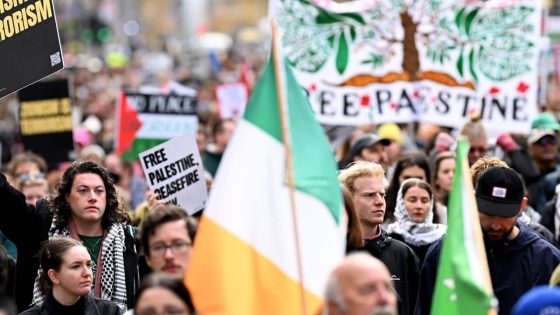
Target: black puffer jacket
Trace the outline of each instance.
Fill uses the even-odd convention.
[[[33,307],[24,312],[20,313],[20,315],[64,315],[68,314],[77,315],[120,315],[121,312],[118,306],[112,302],[93,298],[89,295],[82,297],[75,305],[67,306],[58,303],[50,293],[42,305]]]
[[[37,207],[26,203],[25,196],[13,187],[9,185],[4,174],[0,173],[0,230],[16,245],[18,252],[18,257],[16,265],[15,292],[16,303],[20,311],[28,309],[32,300],[34,281],[39,266],[38,253],[42,244],[48,240],[48,232],[51,225],[53,213],[51,212],[47,202],[41,199],[37,203]],[[125,249],[124,258],[128,308],[132,308],[134,304],[134,295],[139,282],[138,269],[138,258],[134,236],[130,233],[129,229],[125,229]]]
[[[373,240],[366,240],[365,244],[363,248],[349,248],[348,252],[357,251],[366,251],[383,262],[389,270],[397,293],[399,314],[404,315],[413,314],[418,292],[419,276],[419,260],[410,247],[402,242],[392,238],[383,230],[380,238]]]

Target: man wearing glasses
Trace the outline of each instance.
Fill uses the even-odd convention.
[[[527,140],[528,148],[528,152],[534,168],[539,177],[535,184],[531,183],[530,179],[525,179],[529,187],[529,203],[541,214],[544,212],[547,202],[553,198],[559,170],[557,161],[558,151],[558,145],[557,132],[560,128],[554,117],[549,113],[541,113],[532,122],[532,129]]]
[[[188,215],[183,208],[173,205],[162,205],[154,208],[146,215],[140,230],[140,241],[147,264],[153,271],[157,272],[161,271],[183,278],[187,270],[192,251],[192,246],[197,226],[196,221]]]
[[[523,150],[514,138],[510,135],[506,133],[499,136],[496,143],[505,151],[508,164],[519,173],[521,174],[528,189],[528,193],[529,205],[542,215],[545,210],[546,204],[555,196],[555,187],[560,181],[560,164],[557,163],[558,149],[558,132],[560,129],[560,125],[551,113],[546,112],[538,114],[532,121],[531,130],[526,140],[527,150]]]

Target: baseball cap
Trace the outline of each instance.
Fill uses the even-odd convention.
[[[541,286],[537,286],[526,293],[520,298],[513,308],[512,315],[529,315],[552,314],[560,314],[560,288],[556,287]]]
[[[545,112],[538,114],[533,120],[531,126],[532,129],[549,129],[556,130],[556,131],[560,130],[560,125],[556,119],[551,113],[547,112]]]
[[[497,167],[492,167],[485,171],[479,178],[475,192],[476,200],[479,212],[482,212],[491,215],[505,217],[513,217],[518,214],[524,195],[524,189],[522,181],[518,173],[512,169]]]
[[[382,139],[389,139],[396,142],[400,144],[403,144],[402,133],[398,125],[394,123],[385,123],[378,128],[377,135]]]
[[[382,138],[374,134],[368,134],[366,135],[361,137],[354,142],[351,147],[350,151],[351,157],[358,156],[360,155],[362,150],[367,147],[369,147],[375,144],[379,143],[385,146],[389,145],[390,144],[390,140]]]
[[[551,136],[556,137],[556,133],[555,130],[551,129],[532,129],[530,133],[528,138],[527,139],[528,144],[531,145],[533,144],[542,138],[546,136]]]

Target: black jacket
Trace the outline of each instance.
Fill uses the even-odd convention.
[[[392,238],[383,230],[380,238],[375,240],[367,240],[363,248],[350,248],[348,252],[357,251],[367,251],[373,256],[381,260],[388,268],[395,286],[398,302],[398,314],[405,315],[413,314],[418,291],[419,273],[419,261],[412,249],[402,242]]]
[[[549,230],[553,232],[556,231],[557,226],[556,225],[555,221],[556,209],[557,196],[555,196],[552,200],[547,203],[546,208],[542,215],[540,223]],[[560,246],[560,239],[555,238],[556,244],[558,246]]]
[[[49,294],[42,305],[36,306],[19,314],[22,315],[62,315],[66,314],[81,315],[120,315],[121,312],[118,306],[114,303],[109,301],[93,298],[89,295],[82,297],[74,306],[64,306],[57,302],[51,294]]]
[[[8,184],[5,175],[0,172],[0,229],[11,241],[15,243],[18,251],[18,257],[16,265],[15,292],[16,303],[20,311],[27,309],[32,301],[34,281],[39,266],[38,253],[41,246],[48,238],[48,232],[51,225],[53,213],[51,212],[47,202],[43,200],[39,200],[36,207],[27,203],[24,195]],[[124,258],[128,308],[132,308],[134,304],[134,295],[139,282],[136,246],[134,237],[125,228],[125,249]]]
[[[517,224],[520,229],[519,235],[513,240],[499,249],[486,247],[489,269],[494,293],[499,303],[499,315],[509,315],[514,305],[521,296],[535,286],[540,285],[547,285],[554,268],[560,263],[560,251],[551,244],[543,239],[539,235],[524,224],[519,222]],[[430,311],[433,292],[435,288],[435,282],[442,242],[439,240],[430,247],[426,256],[421,272],[418,302],[416,310],[417,315],[429,315]]]
[[[433,243],[428,244],[424,245],[415,245],[405,242],[404,238],[400,234],[392,233],[388,235],[390,236],[395,240],[401,241],[402,242],[411,248],[414,253],[415,253],[419,260],[420,267],[424,259],[429,248]]]

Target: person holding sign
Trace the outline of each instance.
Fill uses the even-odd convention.
[[[61,237],[69,237],[82,241],[87,249],[93,263],[93,274],[92,289],[95,297],[112,301],[124,310],[133,305],[134,290],[138,287],[137,255],[135,247],[135,241],[132,228],[128,224],[128,216],[119,202],[115,187],[106,169],[97,163],[89,161],[76,161],[65,171],[54,195],[38,201],[36,206],[26,203],[25,196],[8,183],[4,174],[0,173],[0,199],[2,203],[0,210],[0,228],[17,246],[18,254],[15,293],[17,304],[20,311],[27,309],[33,299],[33,305],[42,304],[44,297],[39,288],[37,273],[39,265],[37,253],[45,241]]]

